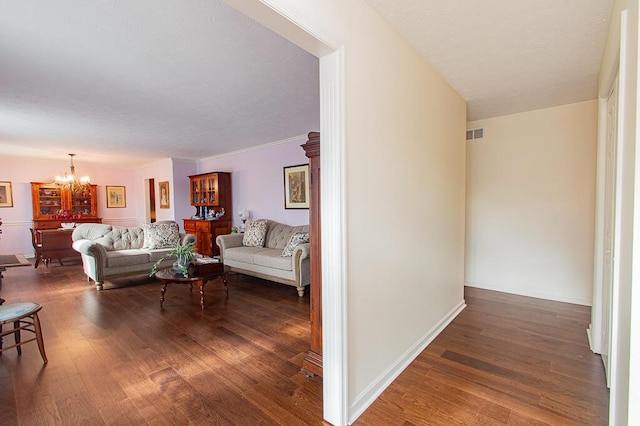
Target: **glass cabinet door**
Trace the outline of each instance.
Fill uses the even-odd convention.
[[[92,215],[92,195],[90,190],[85,190],[83,191],[73,191],[71,194],[71,209],[72,214],[77,215]]]
[[[217,175],[207,175],[209,176],[197,177],[191,177],[191,205],[196,206],[217,206],[218,202],[218,182]]]
[[[207,203],[209,204],[216,205],[217,203],[217,176],[215,176],[207,178]]]
[[[39,202],[37,208],[40,216],[48,216],[58,214],[63,209],[62,194],[62,190],[56,186],[43,186],[38,188],[38,198]]]

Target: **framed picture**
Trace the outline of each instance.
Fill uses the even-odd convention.
[[[159,207],[162,208],[170,208],[170,201],[169,184],[168,180],[163,182],[159,182],[159,188],[160,200]]]
[[[284,167],[284,181],[285,203],[285,209],[309,209],[309,197],[310,193],[309,186],[309,165],[307,164],[294,166]]]
[[[12,186],[11,181],[0,181],[0,207],[13,207]]]
[[[106,186],[107,200],[107,208],[122,208],[126,207],[126,197],[125,186]]]

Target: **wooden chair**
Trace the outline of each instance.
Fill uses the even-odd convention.
[[[48,267],[49,263],[51,262],[51,258],[49,257],[50,253],[46,253],[44,248],[42,242],[38,241],[38,236],[37,232],[33,228],[29,228],[31,232],[32,240],[32,244],[34,249],[35,257],[35,261],[34,268],[38,267],[41,261]],[[57,258],[60,265],[64,266],[61,258]]]
[[[30,302],[22,302],[20,303],[13,303],[0,306],[0,354],[6,350],[16,347],[19,355],[22,355],[21,346],[32,341],[36,341],[44,363],[48,362],[45,352],[44,346],[38,313],[43,307],[38,304]],[[14,333],[15,344],[7,347],[2,347],[4,336],[11,334]],[[22,330],[33,333],[34,337],[22,342],[21,335]],[[3,331],[4,324],[12,324],[13,328],[9,330]]]
[[[28,228],[30,229],[32,241],[32,245],[34,249],[35,259],[35,263],[34,268],[37,268],[40,263],[40,261],[43,261],[46,266],[47,262],[43,259],[42,254],[42,246],[41,244],[37,242],[36,233],[34,229],[32,228]]]

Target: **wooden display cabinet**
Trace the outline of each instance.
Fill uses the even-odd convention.
[[[60,228],[62,222],[91,223],[101,223],[101,218],[98,218],[97,203],[97,185],[90,185],[86,190],[80,191],[74,191],[70,189],[66,189],[55,183],[45,183],[31,182],[32,196],[32,201],[34,229],[55,229]]]
[[[201,254],[207,256],[214,256],[220,254],[219,248],[215,242],[217,236],[229,234],[231,231],[231,220],[210,220],[184,219],[184,226],[185,232],[195,235],[197,240],[196,245],[196,251]]]
[[[219,249],[215,242],[216,236],[230,233],[232,224],[231,183],[230,173],[224,172],[213,172],[190,176],[190,203],[196,210],[194,216],[189,219],[184,219],[184,226],[185,232],[194,234],[197,240],[196,247],[198,253],[208,256],[220,255]],[[220,215],[224,210],[224,214],[217,219],[213,219],[216,213]]]

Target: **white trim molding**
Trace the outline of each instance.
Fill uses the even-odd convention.
[[[347,301],[346,216],[344,103],[344,47],[320,59],[321,139],[320,147],[321,155],[321,222],[322,244],[321,248],[322,266],[323,334],[323,405],[324,419],[337,426],[347,425],[348,409]]]

